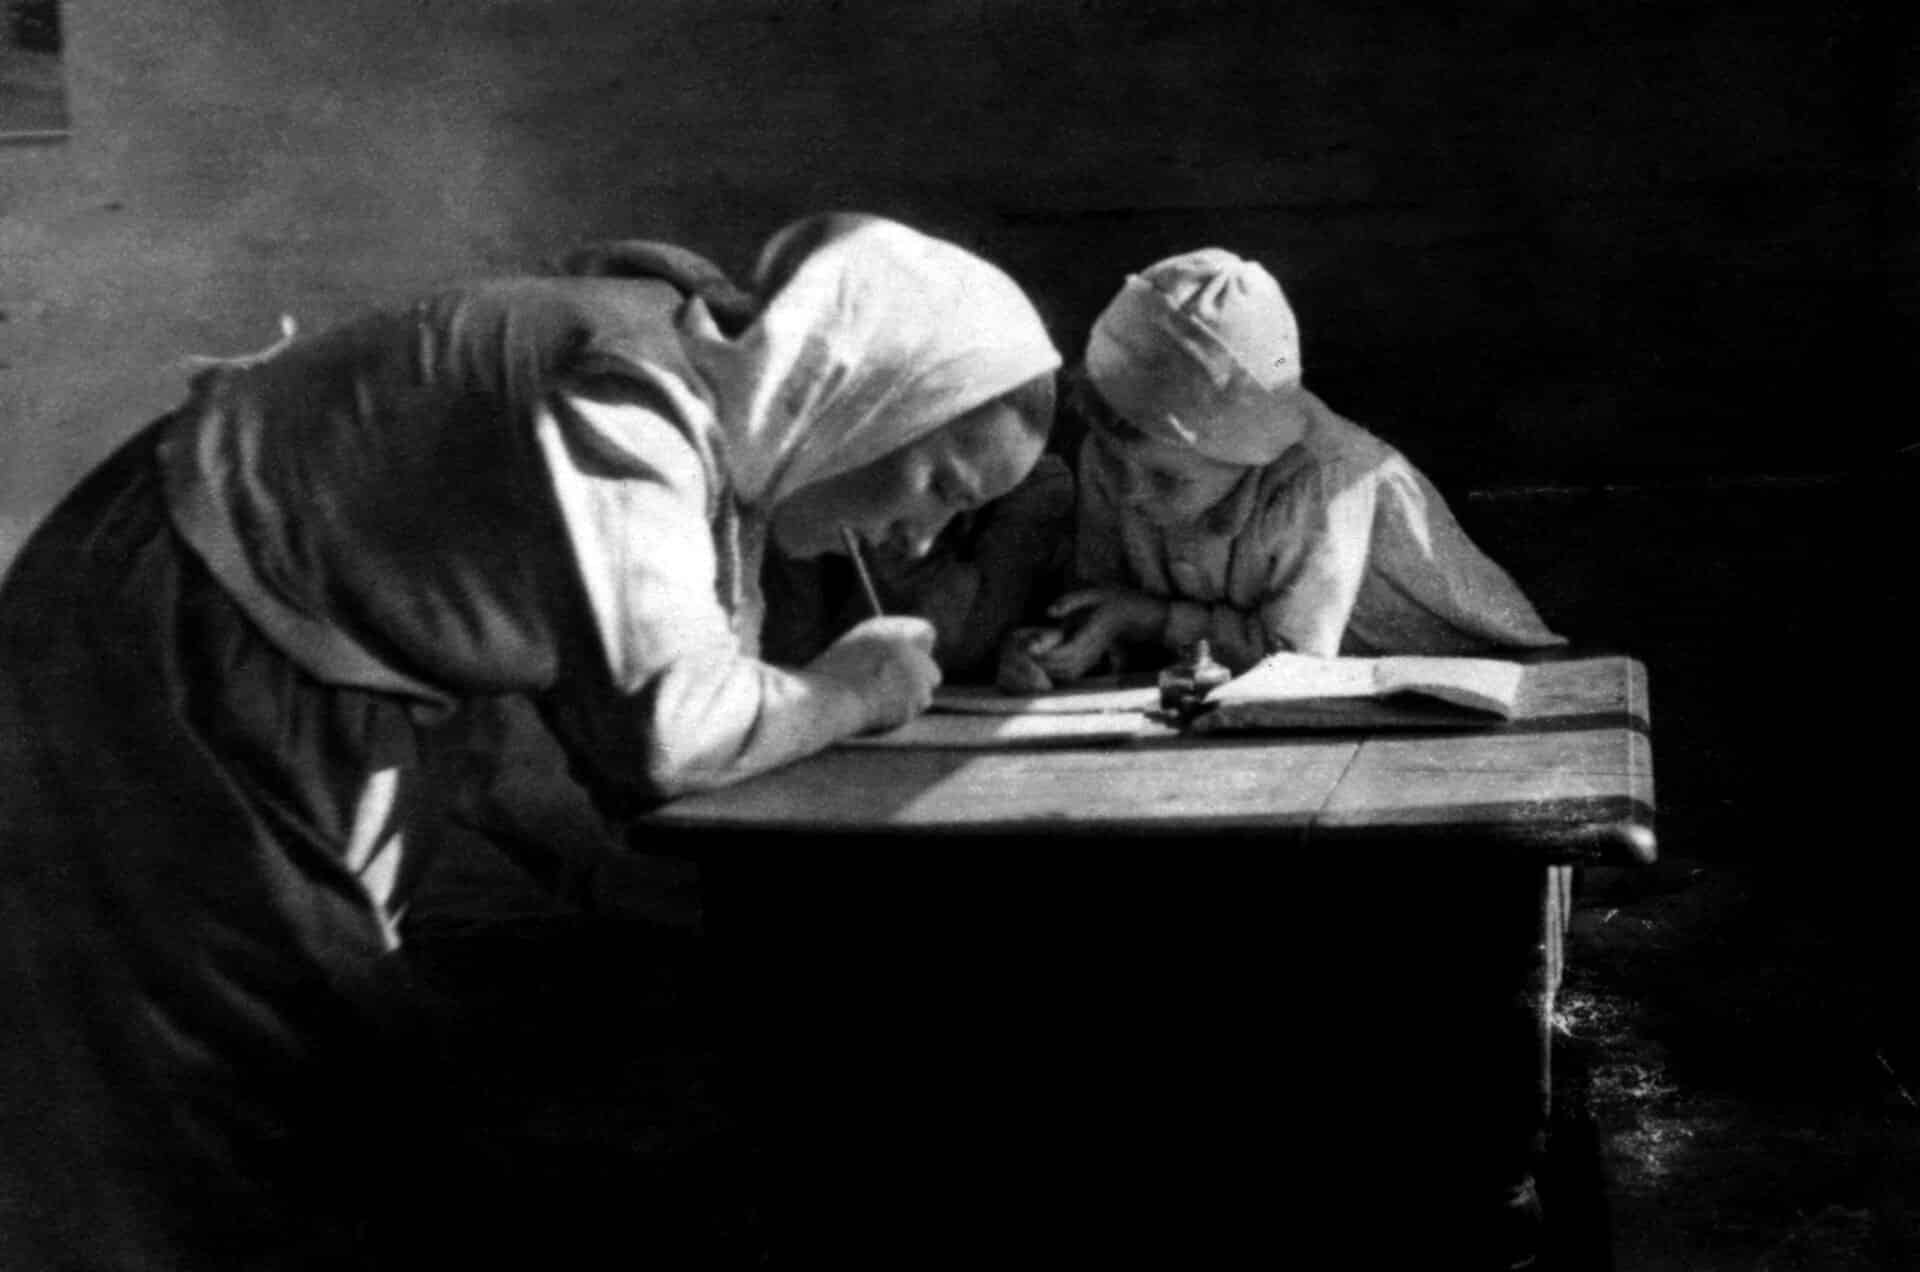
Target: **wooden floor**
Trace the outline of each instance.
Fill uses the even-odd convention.
[[[1898,1269],[1920,1264],[1920,1029],[1911,989],[1916,957],[1905,947],[1898,911],[1905,888],[1894,878],[1865,881],[1796,864],[1731,865],[1677,859],[1641,876],[1590,877],[1572,927],[1573,963],[1562,999],[1562,1072],[1581,1076],[1570,1119],[1592,1137],[1591,1180],[1601,1185],[1612,1261],[1587,1264],[1627,1272]]]

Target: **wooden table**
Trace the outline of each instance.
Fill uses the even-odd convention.
[[[1317,733],[1149,740],[1115,746],[1018,750],[837,749],[733,788],[680,800],[642,822],[648,832],[742,832],[760,836],[876,836],[919,842],[937,836],[1256,836],[1277,850],[1317,849],[1394,857],[1433,851],[1450,842],[1521,852],[1536,865],[1649,862],[1654,858],[1652,766],[1645,671],[1625,656],[1542,660],[1527,667],[1516,720],[1501,727],[1449,732]]]
[[[1158,739],[1101,747],[1010,751],[841,748],[721,792],[683,799],[646,819],[637,829],[648,843],[708,845],[733,860],[859,855],[952,862],[980,872],[984,857],[1013,865],[1079,852],[1117,861],[1131,849],[1161,850],[1179,861],[1255,857],[1288,863],[1337,863],[1385,878],[1413,864],[1486,872],[1472,891],[1510,915],[1524,904],[1531,939],[1524,955],[1530,1054],[1506,1066],[1532,1106],[1526,1134],[1543,1137],[1551,1089],[1550,1024],[1561,968],[1574,865],[1646,863],[1655,858],[1653,781],[1646,674],[1631,657],[1546,657],[1527,666],[1516,719],[1501,726],[1446,732],[1315,733]],[[1292,913],[1354,914],[1355,895],[1286,899]],[[1282,909],[1274,902],[1234,895],[1236,922],[1245,925]]]

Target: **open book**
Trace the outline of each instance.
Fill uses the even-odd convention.
[[[1524,668],[1518,663],[1492,659],[1403,655],[1399,656],[1318,658],[1294,653],[1272,654],[1208,696],[1209,706],[1193,725],[1195,732],[1297,728],[1448,727],[1497,724],[1514,716]]]

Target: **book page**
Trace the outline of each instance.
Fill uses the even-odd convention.
[[[1394,656],[1377,660],[1377,687],[1380,694],[1415,693],[1471,709],[1510,718],[1515,709],[1523,671],[1519,663],[1498,660],[1452,657]]]
[[[1265,658],[1208,696],[1208,701],[1217,704],[1260,702],[1281,702],[1312,699],[1373,697],[1377,692],[1374,660],[1361,658],[1320,658],[1284,651]]]
[[[1210,707],[1192,725],[1196,733],[1272,729],[1345,729],[1451,728],[1493,725],[1513,716],[1522,670],[1519,664],[1491,660],[1417,656],[1316,658],[1288,652],[1271,655],[1209,696]]]

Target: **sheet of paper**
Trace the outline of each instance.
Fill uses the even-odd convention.
[[[1140,713],[1158,708],[1158,690],[1154,684],[1125,683],[1114,677],[1104,677],[1044,693],[1027,695],[1009,695],[989,686],[940,686],[935,692],[933,711],[942,713],[1013,716],[1047,714]]]
[[[847,738],[841,746],[882,748],[895,747],[950,749],[979,749],[1088,746],[1124,744],[1147,738],[1178,736],[1178,730],[1136,712],[1039,712],[1025,715],[940,713],[932,711],[891,732]]]

